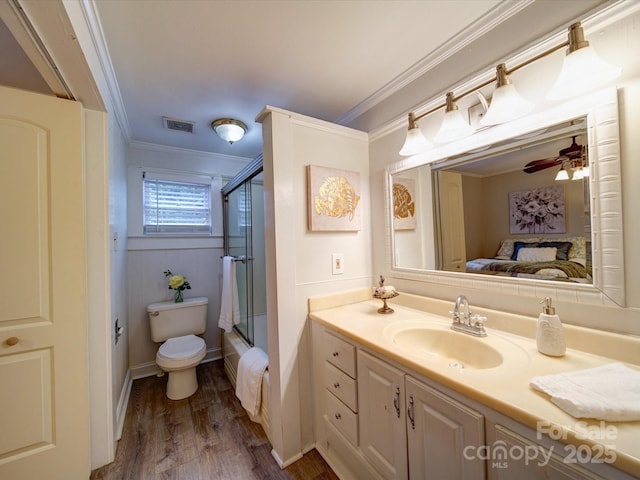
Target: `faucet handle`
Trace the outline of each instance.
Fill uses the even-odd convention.
[[[487,317],[479,314],[474,314],[470,316],[470,320],[472,325],[479,328],[484,328],[484,324],[487,320]]]
[[[460,315],[459,311],[455,310],[451,310],[453,311],[449,311],[449,315],[450,313],[453,317],[453,321],[457,323],[460,323],[461,319],[460,320]]]

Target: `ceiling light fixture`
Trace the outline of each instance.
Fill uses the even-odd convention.
[[[600,59],[584,37],[584,33],[580,21],[569,26],[568,40],[542,53],[535,56],[508,70],[503,62],[496,67],[496,86],[490,106],[480,124],[484,126],[489,126],[507,122],[528,114],[535,106],[518,94],[508,75],[565,47],[569,47],[567,55],[564,60],[562,69],[557,81],[547,98],[555,100],[573,97],[585,93],[602,86],[614,79],[621,73],[621,69],[610,65]],[[399,153],[403,156],[414,155],[427,149],[431,144],[423,135],[417,122],[438,110],[444,107],[446,111],[443,123],[435,139],[439,142],[445,142],[463,138],[473,133],[473,129],[463,117],[454,102],[491,84],[494,78],[455,96],[452,92],[448,92],[446,102],[417,116],[409,112],[409,127],[406,140]],[[451,126],[451,122],[459,127],[459,130]]]
[[[211,125],[212,128],[221,139],[231,144],[243,138],[247,130],[246,124],[238,120],[230,118],[221,118],[213,121]]]

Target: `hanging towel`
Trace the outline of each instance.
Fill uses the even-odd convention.
[[[535,377],[530,382],[530,387],[549,394],[552,402],[571,415],[577,418],[590,418],[609,421],[635,421],[640,420],[640,372],[630,368],[621,363],[617,362],[583,370]]]
[[[240,400],[242,405],[250,414],[255,416],[260,411],[261,399],[261,388],[263,375],[268,365],[268,356],[264,351],[254,346],[241,356],[238,365],[236,384],[236,395]]]
[[[230,256],[223,257],[221,307],[219,321],[219,327],[223,329],[227,332],[231,332],[233,325],[237,324],[240,318],[235,266],[234,258]]]

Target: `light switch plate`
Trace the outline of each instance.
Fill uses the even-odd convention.
[[[344,272],[344,255],[341,253],[333,253],[332,256],[332,274],[334,275],[343,274]]]

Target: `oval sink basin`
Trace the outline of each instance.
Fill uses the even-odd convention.
[[[414,327],[395,332],[392,336],[392,342],[410,353],[428,357],[442,357],[450,362],[451,366],[479,369],[495,368],[503,363],[503,356],[498,350],[484,342],[483,339],[450,330],[424,327]]]

